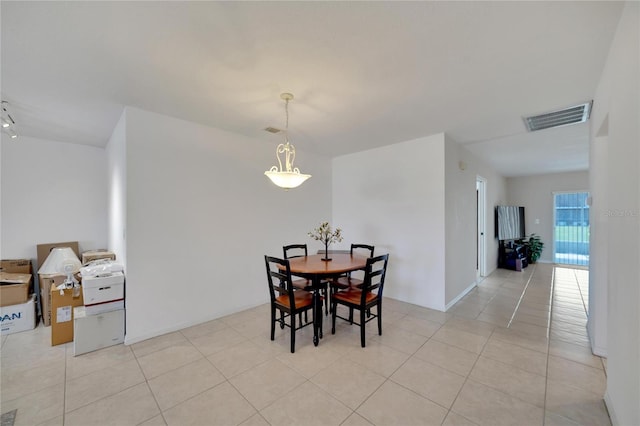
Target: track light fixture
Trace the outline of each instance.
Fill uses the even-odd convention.
[[[16,139],[18,136],[15,130],[15,121],[8,111],[9,106],[8,102],[3,100],[1,103],[1,114],[0,119],[2,131],[9,135],[11,139]]]

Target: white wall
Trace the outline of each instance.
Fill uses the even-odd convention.
[[[2,200],[0,254],[1,258],[31,258],[35,266],[37,244],[65,241],[78,241],[81,251],[107,247],[107,239],[106,158],[105,149],[75,144],[64,143],[21,136],[15,140],[2,138],[1,172],[2,178],[1,196]]]
[[[477,254],[476,239],[477,227],[476,182],[478,175],[486,180],[486,226],[485,230],[486,244],[486,276],[497,268],[498,248],[498,241],[494,238],[495,232],[494,207],[505,202],[505,179],[468,150],[447,136],[445,147],[445,202],[446,288],[445,303],[448,308],[476,284],[476,262]]]
[[[283,243],[311,243],[307,234],[319,221],[331,219],[331,164],[329,159],[297,150],[296,166],[314,176],[298,188],[288,191],[275,187],[262,173],[275,163],[275,145],[265,142],[129,107],[126,111],[126,180],[127,343],[132,343],[267,302],[268,296],[263,255],[268,254],[281,256]],[[269,326],[265,319],[265,334]]]
[[[370,243],[376,246],[376,254],[390,253],[389,267],[385,289],[385,295],[396,299],[443,311],[445,307],[444,226],[444,133],[340,157],[333,158],[333,224],[343,229],[345,239],[342,246],[347,249],[352,242]]]
[[[589,191],[589,177],[587,171],[528,176],[524,177],[511,177],[506,179],[507,193],[507,200],[509,205],[525,206],[525,229],[527,234],[535,233],[540,236],[545,245],[539,261],[544,262],[553,262],[553,232],[554,226],[553,221],[554,199],[553,192],[568,191]],[[536,219],[540,222],[535,223]]]
[[[605,400],[614,425],[640,425],[640,270],[638,266],[640,262],[640,100],[640,3],[627,1],[595,96],[592,117],[593,138],[607,137],[607,151],[605,155],[597,155],[591,159],[591,164],[600,175],[597,181],[604,181],[604,187],[595,186],[594,201],[606,200],[592,216],[604,217],[605,226],[595,228],[593,232],[606,234],[603,238],[607,243],[607,259],[594,259],[597,265],[607,262],[608,301],[607,350],[607,388]],[[592,144],[599,142],[592,139]]]
[[[123,113],[114,130],[106,148],[108,177],[108,203],[109,215],[108,238],[108,248],[116,254],[117,261],[125,266],[126,271],[126,161],[126,112]]]
[[[589,307],[587,327],[593,353],[599,356],[607,357],[607,318],[608,294],[607,287],[608,265],[608,233],[607,216],[603,213],[607,208],[607,161],[608,139],[608,121],[598,129],[590,129],[597,137],[591,138],[590,149],[590,157],[591,161],[589,175],[591,199],[590,212],[590,242],[589,285]],[[591,120],[589,124],[593,125],[595,121]]]

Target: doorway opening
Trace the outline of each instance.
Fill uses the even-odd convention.
[[[476,282],[480,282],[486,275],[486,204],[486,179],[479,176],[476,177],[476,196],[477,218],[476,247],[477,247],[476,266]]]
[[[554,251],[554,263],[584,266],[589,266],[589,208],[587,201],[589,193],[584,191],[582,192],[554,192],[554,239],[553,243]]]

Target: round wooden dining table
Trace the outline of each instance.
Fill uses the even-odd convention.
[[[314,310],[314,333],[313,342],[316,347],[322,337],[322,299],[320,295],[323,280],[333,278],[349,272],[365,269],[366,265],[367,257],[348,253],[331,253],[330,251],[329,256],[331,260],[322,260],[326,254],[320,254],[297,257],[289,259],[291,274],[297,276],[309,279],[312,283]]]

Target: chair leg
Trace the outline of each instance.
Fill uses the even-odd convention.
[[[349,309],[349,319],[351,326],[353,323],[353,309],[351,306]]]
[[[381,306],[380,302],[377,306],[377,314],[378,330],[380,336],[382,333],[382,317],[381,310]]]
[[[365,310],[361,309],[360,310],[360,325],[361,343],[361,347],[365,348]]]
[[[276,311],[275,307],[272,306],[271,311],[271,332],[270,337],[272,342],[273,341],[275,337],[275,333]]]
[[[295,353],[295,342],[296,324],[295,315],[291,315],[290,318],[291,318],[291,322],[290,326],[291,330],[291,353]]]
[[[332,334],[335,334],[336,314],[337,306],[337,303],[333,302],[331,303],[332,323]]]

